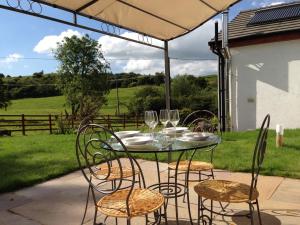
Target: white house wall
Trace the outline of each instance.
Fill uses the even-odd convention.
[[[277,42],[255,45],[233,48],[231,50],[232,57],[231,66],[232,81],[231,79],[231,117],[232,125],[234,130],[243,130],[254,129],[259,127],[264,117],[267,113],[271,113],[271,122],[270,127],[274,129],[277,124],[281,124],[286,128],[300,128],[300,40],[295,40],[291,41]]]

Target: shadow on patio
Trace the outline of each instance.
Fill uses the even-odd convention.
[[[3,225],[66,225],[80,224],[84,208],[84,204],[87,191],[87,183],[83,178],[81,173],[77,171],[63,177],[48,181],[44,183],[12,193],[4,194],[0,196],[0,224]],[[261,176],[259,181],[260,201],[261,212],[264,225],[277,225],[284,224],[295,225],[299,224],[300,214],[300,204],[299,200],[300,192],[300,181],[295,179],[291,179],[276,177]],[[216,170],[216,177],[220,179],[236,180],[246,183],[250,180],[250,174],[240,173],[234,173]],[[239,225],[249,224],[249,220],[242,218],[223,218],[219,216],[214,216],[214,224],[228,225],[234,224]],[[148,180],[155,183],[155,162],[139,160]],[[188,223],[188,214],[185,205],[180,198],[179,203],[179,212],[180,224],[184,225]],[[196,223],[197,212],[196,208],[197,200],[191,182],[191,199],[192,217]],[[168,211],[169,225],[175,224],[174,201],[170,201]],[[240,210],[238,214],[246,212],[247,208],[247,204],[235,204],[229,209]],[[91,219],[93,215],[93,206],[91,203],[89,207],[86,224],[91,224]],[[144,224],[145,218],[134,218],[131,224]],[[109,219],[107,225],[114,224],[115,219]],[[120,224],[126,224],[125,220],[119,219]],[[166,168],[166,164],[162,163],[161,166]]]

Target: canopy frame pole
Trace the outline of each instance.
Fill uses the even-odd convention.
[[[147,46],[159,49],[164,50],[164,48],[160,46],[145,42],[126,37],[120,35],[115,33],[112,33],[83,25],[79,24],[78,25],[77,16],[81,14],[79,14],[75,12],[70,12],[73,13],[73,22],[60,19],[50,16],[44,15],[29,11],[27,11],[20,9],[0,4],[0,9],[3,9],[20,13],[37,17],[41,18],[60,23],[64,24],[83,29],[110,36],[133,42]],[[141,33],[134,31],[132,31],[138,34],[142,34]],[[108,23],[100,21],[100,22],[108,24],[110,23]],[[120,27],[118,27],[122,29],[124,28]],[[146,35],[150,37],[152,36]],[[111,25],[114,26],[116,25]]]
[[[168,41],[164,41],[164,51],[165,69],[165,95],[166,105],[166,109],[170,110],[171,108],[171,100],[170,80],[170,61],[168,47]]]
[[[73,10],[57,5],[52,3],[46,2],[43,0],[28,0],[30,1],[38,3],[42,6],[48,6],[57,9],[62,10],[62,11],[74,14],[75,13],[79,16],[81,16],[85,18],[90,19],[113,26],[129,31],[153,38],[163,41],[163,39],[144,33],[137,31],[137,30],[121,26],[121,25],[111,22],[106,21],[96,17],[89,15],[87,15],[81,12],[84,8],[83,9],[79,8],[77,10]],[[92,2],[93,5],[96,2]],[[83,6],[81,7],[86,7],[84,6]],[[21,0],[17,0],[19,1]]]

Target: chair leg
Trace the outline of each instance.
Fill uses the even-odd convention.
[[[259,222],[259,225],[262,225],[262,221],[260,211],[258,200],[259,199],[256,200],[257,210]]]
[[[153,225],[160,224],[161,224],[162,216],[162,212],[161,207],[159,210],[155,211],[154,211],[153,215],[154,213],[154,222],[152,223]],[[146,224],[148,224],[147,222]]]
[[[198,205],[197,210],[197,225],[201,224],[200,223],[200,210],[202,210],[201,207],[202,209],[202,205],[200,205],[201,203],[200,202],[201,200],[199,196],[198,197],[198,203],[197,207]]]
[[[185,186],[184,190],[185,188],[183,198],[183,203],[185,203],[185,199],[187,194],[188,188],[187,184],[188,186],[188,180],[187,173],[185,173]]]
[[[138,180],[139,188],[142,188],[141,179],[141,177],[139,173],[138,176]]]
[[[164,210],[164,215],[165,225],[168,225],[167,211],[167,209],[168,203],[165,201],[163,206]]]
[[[186,194],[187,198],[187,204],[189,217],[191,225],[193,225],[191,211],[191,206],[190,202],[189,189],[187,185],[187,190]]]
[[[213,179],[215,179],[213,169],[211,169],[211,175]]]
[[[81,223],[81,225],[85,224],[84,223],[84,222],[86,215],[88,206],[89,198],[91,187],[89,184],[88,191],[86,201],[85,208],[83,216]]]
[[[215,178],[214,173],[212,168],[211,170],[211,174],[213,181]],[[225,212],[225,210],[221,202],[219,202],[219,204],[223,212]]]
[[[203,215],[203,206],[202,197],[199,197],[198,195],[198,219],[197,224],[199,225],[200,223],[200,217],[204,216]],[[199,182],[200,182],[202,178],[201,177],[201,172],[200,170],[198,175],[199,177]]]
[[[97,225],[96,221],[97,219],[97,213],[98,211],[96,206],[95,209],[94,218],[93,225]]]
[[[254,208],[252,203],[249,203],[249,207],[250,215],[251,225],[254,225],[254,221],[253,214]]]

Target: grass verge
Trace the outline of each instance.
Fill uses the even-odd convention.
[[[37,135],[8,137],[0,138],[0,192],[6,192],[11,191],[45,181],[52,178],[57,177],[78,169],[75,154],[75,140],[76,136],[74,134],[66,135],[59,135],[37,134]],[[294,178],[300,178],[300,166],[299,162],[300,154],[300,129],[285,131],[285,143],[284,147],[279,149],[275,147],[275,132],[271,130],[268,140],[268,146],[261,174]],[[224,169],[232,171],[251,172],[251,165],[253,150],[258,131],[248,131],[246,132],[234,132],[223,134],[222,142],[217,148],[215,152],[214,163],[216,168]],[[209,154],[206,152],[200,152],[196,154],[195,158],[201,160],[209,160]],[[153,160],[155,156],[148,154],[138,154],[138,157],[146,159]],[[166,162],[166,156],[162,155],[161,160]]]

